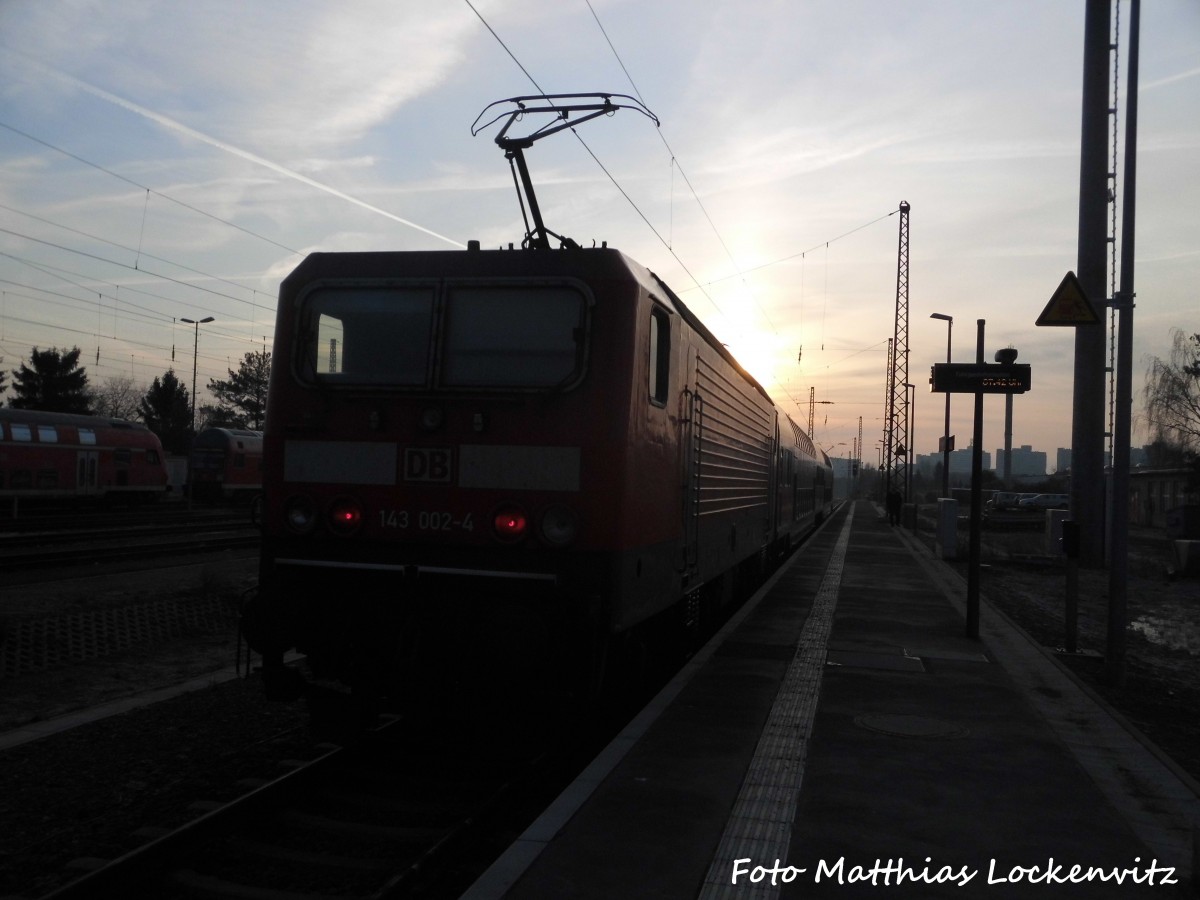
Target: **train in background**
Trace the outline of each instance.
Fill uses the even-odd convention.
[[[160,501],[167,493],[168,477],[161,440],[143,424],[114,418],[5,408],[0,408],[0,501],[15,505],[25,501],[97,501],[135,503]]]
[[[693,646],[714,629],[742,588],[832,511],[832,471],[827,459],[662,280],[615,249],[482,250],[474,243],[465,251],[314,253],[281,283],[264,442],[264,508],[259,590],[242,617],[248,642],[263,655],[268,694],[288,697],[303,689],[282,654],[296,647],[318,682],[346,687],[362,702],[413,699],[462,683],[466,691],[534,681],[593,698],[659,646]]]
[[[202,430],[195,437],[188,460],[187,488],[195,501],[206,503],[250,503],[262,493],[263,432],[244,429],[215,427]]]

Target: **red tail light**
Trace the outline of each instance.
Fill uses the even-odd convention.
[[[347,498],[342,498],[335,501],[329,512],[330,527],[335,533],[344,535],[354,533],[362,523],[362,510],[360,505],[354,500]]]
[[[502,540],[511,542],[518,540],[524,536],[528,527],[528,520],[524,512],[515,507],[505,507],[496,512],[493,518],[493,525],[496,535]]]

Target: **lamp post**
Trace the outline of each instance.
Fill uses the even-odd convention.
[[[943,460],[942,495],[945,499],[950,497],[949,482],[950,454],[950,392],[945,393],[945,423],[943,441]],[[951,363],[951,340],[953,321],[953,316],[938,313],[932,313],[929,318],[947,321],[947,345],[946,362]]]
[[[187,318],[181,318],[181,322],[194,325],[195,333],[194,342],[193,365],[192,395],[191,400],[191,431],[194,439],[195,429],[196,388],[198,353],[198,333],[199,325],[213,322],[215,317],[209,316],[199,320],[195,320]]]

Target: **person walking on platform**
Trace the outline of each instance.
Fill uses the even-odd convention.
[[[889,524],[894,526],[900,524],[902,502],[902,495],[896,490],[890,490],[886,496],[886,508]]]

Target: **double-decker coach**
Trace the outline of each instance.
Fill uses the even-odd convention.
[[[512,666],[571,674],[576,690],[596,692],[616,660],[637,655],[648,633],[694,630],[732,595],[732,586],[828,510],[829,463],[774,406],[770,398],[661,280],[613,248],[483,251],[474,245],[466,251],[314,253],[281,284],[264,443],[264,531],[259,594],[244,618],[250,643],[264,653],[269,684],[289,685],[279,662],[285,649],[298,647],[316,673],[370,695],[397,694],[486,664],[492,681]]]
[[[0,500],[51,500],[100,499],[123,501],[159,500],[165,495],[168,479],[160,439],[143,424],[114,418],[7,408],[0,408]]]
[[[212,427],[200,431],[194,439],[188,461],[188,488],[193,498],[208,502],[249,502],[259,495],[262,489],[262,432],[248,429]]]

